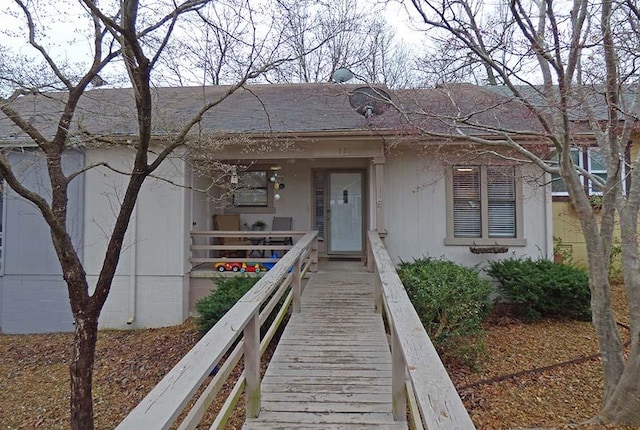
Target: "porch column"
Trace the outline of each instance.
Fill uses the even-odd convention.
[[[384,169],[385,157],[374,157],[372,161],[374,168],[375,196],[376,219],[375,224],[376,229],[381,238],[385,237],[387,233],[384,218]]]

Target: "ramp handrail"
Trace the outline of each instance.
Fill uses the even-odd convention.
[[[407,394],[415,400],[419,414],[412,410],[412,416],[415,422],[414,428],[463,430],[476,429],[416,312],[408,296],[383,243],[376,231],[368,231],[368,258],[376,273],[375,303],[376,311],[384,313],[391,331],[393,413],[397,421],[406,420]]]
[[[260,279],[176,365],[129,414],[118,426],[118,430],[169,429],[196,393],[202,387],[217,366],[218,370],[181,423],[177,429],[195,429],[239,360],[244,356],[244,371],[210,428],[223,428],[244,387],[246,400],[246,413],[248,417],[256,417],[260,408],[260,358],[287,312],[289,304],[293,302],[293,312],[299,311],[302,279],[306,271],[317,271],[317,231],[307,233]],[[270,327],[260,340],[260,326],[267,320],[283,295],[289,289],[291,290]],[[219,364],[225,356],[224,364]]]

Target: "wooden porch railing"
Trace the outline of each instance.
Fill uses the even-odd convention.
[[[213,231],[191,231],[191,262],[194,268],[209,263],[216,263],[232,261],[242,263],[250,262],[261,263],[275,263],[280,257],[270,257],[274,251],[281,256],[294,245],[278,244],[268,244],[270,240],[281,238],[292,238],[293,243],[308,233],[306,231],[229,231],[211,230]],[[215,240],[224,238],[233,239],[234,244],[212,244]],[[234,253],[245,254],[250,256],[234,257],[225,257],[221,254]],[[263,256],[249,255],[249,253],[266,254]]]
[[[446,429],[457,430],[476,429],[423,326],[409,298],[381,239],[376,231],[369,231],[368,236],[368,263],[372,265],[376,273],[375,300],[376,311],[383,313],[389,324],[391,332],[393,413],[396,420],[406,420],[407,404],[411,405],[410,410],[415,429]]]
[[[300,310],[302,278],[307,271],[315,271],[317,267],[317,231],[305,233],[297,242],[232,308],[180,361],[129,414],[118,426],[119,430],[167,429],[174,423],[198,391],[204,387],[196,401],[177,427],[181,430],[195,429],[240,359],[244,356],[244,370],[210,428],[223,428],[244,388],[246,400],[246,416],[256,417],[260,409],[260,359],[285,316],[291,303],[295,312]],[[261,339],[260,328],[276,308],[280,298],[289,291],[273,322]],[[227,357],[215,375],[209,380],[212,371],[221,361],[223,357]]]

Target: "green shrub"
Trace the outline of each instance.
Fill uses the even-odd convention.
[[[528,259],[509,259],[490,262],[487,273],[498,281],[499,290],[504,297],[519,305],[526,319],[530,321],[534,321],[543,317],[559,317],[586,320],[590,319],[590,293],[588,285],[588,276],[586,271],[575,266],[555,263],[547,260],[535,260]]]
[[[490,303],[489,296],[492,290],[491,283],[487,280],[481,278],[476,270],[458,265],[450,261],[438,259],[424,258],[413,262],[400,264],[398,272],[408,294],[430,338],[439,351],[468,364],[474,365],[483,349],[482,336],[483,332],[482,324],[487,314]]]
[[[259,277],[237,276],[216,278],[215,282],[218,287],[208,295],[199,300],[196,304],[196,309],[199,314],[196,320],[200,335],[203,336],[223,317],[228,310],[232,308],[239,299],[255,285],[260,278]]]

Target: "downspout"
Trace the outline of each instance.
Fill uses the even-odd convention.
[[[131,243],[129,251],[130,251],[130,264],[129,287],[129,318],[125,324],[130,325],[135,321],[135,319],[137,288],[137,205],[136,203],[133,210],[132,219],[130,223],[130,233]]]
[[[546,254],[546,258],[553,260],[554,253],[553,236],[553,207],[551,185],[551,176],[549,173],[545,173],[545,192],[545,232]]]

